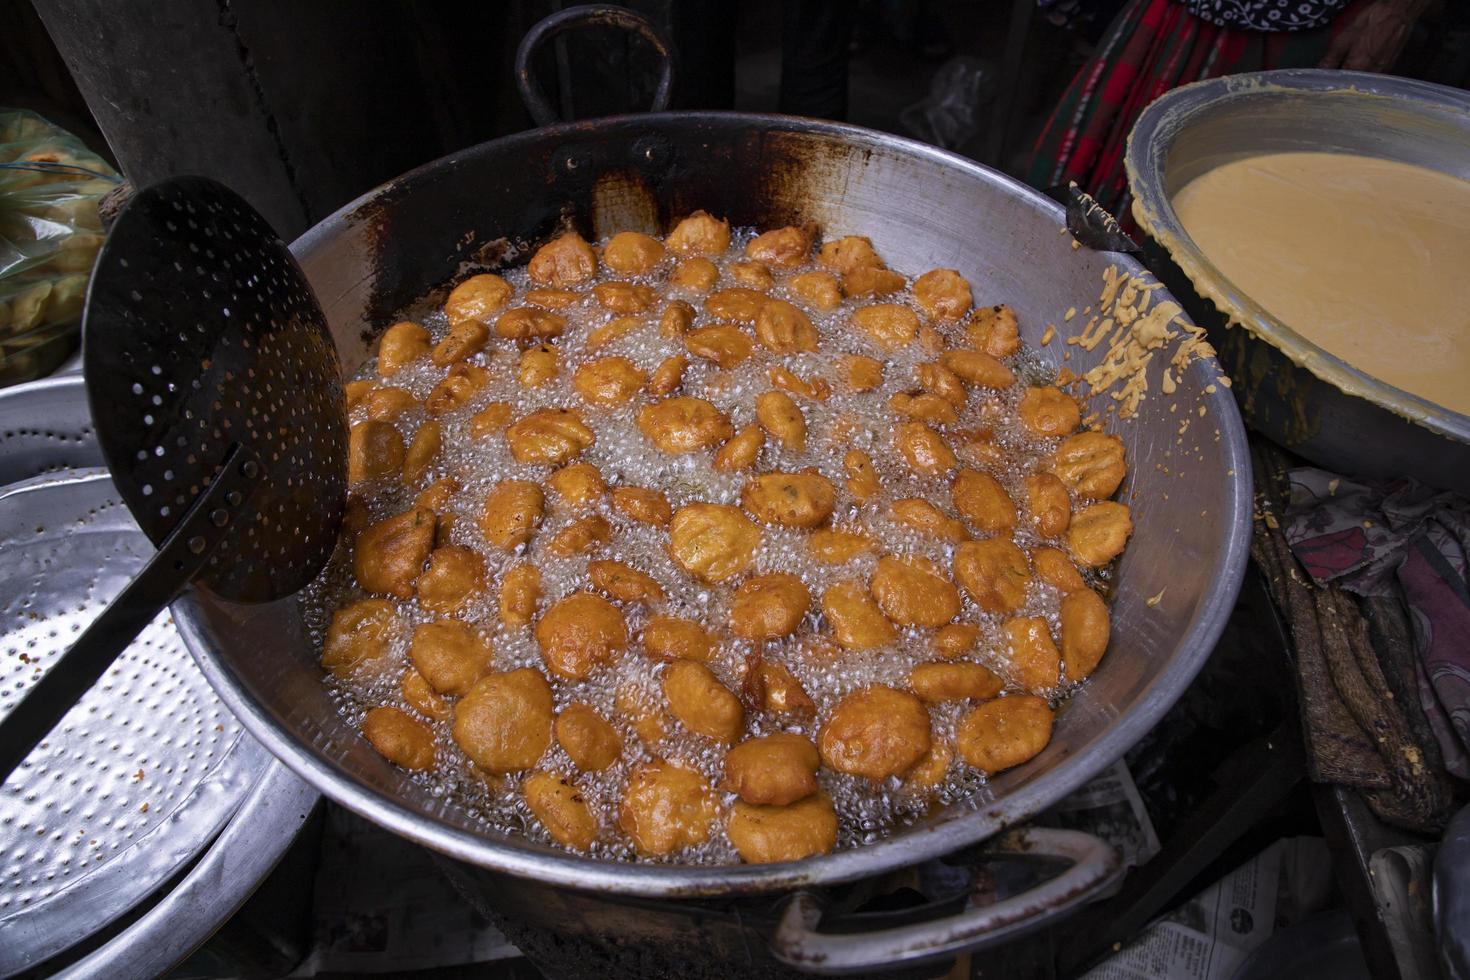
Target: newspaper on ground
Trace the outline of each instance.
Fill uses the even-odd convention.
[[[1157,834],[1126,763],[1119,760],[1055,805],[1039,822],[1045,825],[1090,832],[1109,842],[1120,852],[1127,867],[1138,867],[1151,859],[1161,850]]]

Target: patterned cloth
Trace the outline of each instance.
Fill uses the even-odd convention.
[[[1345,5],[1348,0],[1183,0],[1191,13],[1216,25],[1229,28],[1262,31],[1294,31],[1315,29],[1325,26]]]
[[[1327,28],[1274,33],[1224,28],[1194,15],[1179,0],[1130,0],[1069,86],[1039,138],[1027,178],[1034,187],[1047,188],[1074,181],[1120,220],[1126,230],[1136,232],[1129,211],[1130,202],[1123,162],[1126,139],[1143,108],[1164,92],[1183,84],[1227,74],[1315,65],[1325,53],[1332,37],[1360,12],[1366,0],[1354,0]],[[1221,0],[1255,5],[1258,0]]]
[[[1331,582],[1364,596],[1400,596],[1408,609],[1419,661],[1420,699],[1451,774],[1470,780],[1470,591],[1466,591],[1470,560],[1470,500],[1450,492],[1433,490],[1407,478],[1380,485],[1355,482],[1318,469],[1304,468],[1291,471],[1291,497],[1284,531],[1296,557],[1317,582]]]

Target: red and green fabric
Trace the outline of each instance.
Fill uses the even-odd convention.
[[[1334,34],[1347,25],[1363,6],[1363,0],[1351,4],[1325,28],[1294,32],[1267,32],[1222,28],[1190,14],[1179,0],[1130,0],[1104,36],[1091,59],[1078,71],[1039,138],[1027,180],[1040,189],[1075,181],[1133,231],[1123,160],[1127,137],[1142,109],[1161,94],[1177,86],[1222,75],[1272,69],[1313,67],[1323,57]]]

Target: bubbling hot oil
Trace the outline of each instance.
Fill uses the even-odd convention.
[[[914,303],[909,290],[880,299],[847,299],[828,314],[810,309],[787,285],[793,273],[776,270],[771,296],[791,301],[809,315],[821,338],[819,352],[776,355],[757,345],[754,356],[730,371],[690,355],[680,393],[705,398],[725,412],[736,430],[755,423],[755,399],[773,387],[767,372],[778,365],[807,380],[826,378],[833,390],[825,403],[793,395],[807,420],[806,450],[796,454],[768,438],[755,471],[815,469],[840,489],[832,527],[863,526],[872,550],[845,564],[826,565],[811,558],[803,531],[768,526],[749,573],[785,572],[801,577],[814,599],[795,635],[763,644],[762,656],[791,670],[816,705],[815,719],[747,711],[745,738],[785,730],[812,737],[842,696],[874,683],[905,689],[912,666],[934,660],[931,629],[902,628],[894,644],[872,651],[848,652],[827,640],[820,596],[838,580],[868,581],[880,554],[923,556],[951,570],[955,546],[890,519],[892,501],[918,496],[952,514],[947,477],[925,478],[910,471],[891,443],[896,420],[888,399],[917,387],[915,367],[937,357],[916,341],[897,351],[881,350],[847,322],[856,307],[872,302]],[[664,281],[676,258],[670,255],[649,275],[631,278],[606,275],[580,285],[586,298],[556,312],[566,318],[555,379],[529,390],[516,380],[520,349],[498,337],[469,361],[489,371],[489,382],[462,409],[439,416],[444,441],[430,475],[415,488],[391,480],[359,489],[375,521],[409,509],[423,484],[450,475],[462,485],[446,509],[457,517],[450,538],[485,557],[489,587],[459,615],[491,633],[493,671],[543,666],[531,629],[498,622],[498,573],[526,561],[542,572],[542,610],[558,597],[590,588],[588,561],[613,557],[655,577],[668,599],[658,612],[695,618],[720,636],[728,619],[729,587],[710,587],[685,574],[667,556],[668,530],[631,521],[612,508],[607,494],[592,508],[614,528],[611,547],[572,557],[553,556],[545,544],[588,510],[571,511],[548,490],[546,518],[529,545],[508,556],[485,543],[476,521],[488,490],[504,479],[525,479],[544,485],[551,469],[515,461],[503,437],[475,440],[468,419],[491,402],[509,402],[515,419],[539,408],[575,408],[597,437],[576,461],[596,465],[609,489],[627,485],[661,489],[674,509],[700,501],[735,505],[750,474],[715,471],[712,452],[667,456],[644,438],[634,419],[642,397],[608,410],[584,403],[570,382],[577,366],[619,354],[649,374],[683,345],[660,335],[657,304],[641,329],[589,353],[584,346],[589,333],[619,316],[596,305],[589,289],[599,281],[635,281],[665,292]],[[636,640],[650,613],[639,603],[622,608],[632,644],[620,658],[583,681],[552,680],[557,711],[574,702],[586,703],[616,727],[623,741],[622,758],[602,772],[580,773],[554,739],[538,767],[572,776],[604,830],[592,856],[633,860],[635,851],[616,829],[621,790],[634,767],[659,757],[696,770],[718,788],[727,747],[685,730],[664,709],[657,661],[643,655]],[[838,848],[870,844],[938,807],[974,801],[985,777],[956,758],[943,782],[920,793],[894,778],[880,784],[822,768],[818,779],[839,813]],[[454,744],[448,722],[431,722],[438,748],[436,769],[410,776],[490,830],[551,842],[517,791],[519,777],[492,777],[475,770]],[[1004,467],[986,466],[1017,502],[1025,500],[1023,481],[1059,441],[1033,438],[1018,422],[1016,407],[1027,383],[1047,383],[1039,358],[1025,349],[1006,361],[1020,380],[1004,392],[973,387],[953,431],[988,427],[1005,451]],[[438,618],[411,601],[394,601],[405,626],[380,671],[343,681],[328,677],[341,711],[356,726],[371,707],[390,705],[410,711],[399,690],[412,627]],[[334,610],[365,596],[352,578],[349,550],[344,546],[303,598],[306,619],[319,646]],[[422,357],[383,382],[409,390],[420,404],[394,421],[407,443],[428,418],[421,403],[445,373]],[[961,620],[981,627],[976,658],[1005,679],[1001,616],[980,610],[962,591]],[[663,713],[666,737],[650,750],[618,709],[617,694],[623,688],[640,690],[642,703]],[[869,453],[883,490],[862,507],[845,500],[844,455],[853,447]],[[707,666],[728,688],[741,691],[753,644],[725,635]],[[841,358],[860,353],[884,362],[883,384],[871,392],[853,392],[842,382]],[[669,858],[680,863],[715,864],[740,860],[718,827],[707,843]],[[1043,617],[1056,634],[1060,595],[1036,579],[1018,615]],[[969,704],[929,705],[935,742],[952,740],[954,727]],[[441,309],[427,302],[404,312],[440,340],[450,328]],[[716,262],[722,273],[713,290],[739,285],[727,271],[755,232],[746,230]],[[949,347],[968,347],[961,324],[934,324]],[[1012,539],[1026,551],[1044,543],[1021,520]],[[697,310],[691,329],[717,322],[696,297],[675,291]],[[524,267],[502,273],[519,295],[532,286]],[[377,380],[375,359],[367,360],[355,377]],[[1004,302],[1004,297],[976,297],[982,303]],[[721,793],[726,811],[736,797]]]

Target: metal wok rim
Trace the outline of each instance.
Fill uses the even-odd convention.
[[[1140,226],[1164,248],[1184,273],[1203,293],[1235,326],[1241,326],[1279,350],[1293,362],[1348,395],[1358,397],[1443,436],[1462,443],[1470,443],[1470,417],[1385,382],[1320,347],[1277,318],[1239,289],[1201,252],[1183,226],[1165,189],[1165,158],[1176,136],[1199,116],[1220,105],[1288,92],[1304,96],[1382,98],[1409,105],[1424,104],[1470,116],[1470,93],[1430,83],[1391,76],[1338,70],[1288,69],[1219,77],[1172,89],[1145,107],[1128,138],[1124,160],[1130,188],[1135,198],[1134,215]],[[1222,295],[1233,310],[1225,310],[1215,297]]]
[[[435,822],[357,779],[349,770],[310,751],[271,719],[224,662],[214,657],[192,611],[195,595],[187,594],[173,605],[179,631],[223,700],[267,749],[330,799],[370,821],[451,858],[480,867],[561,887],[636,896],[696,898],[766,893],[851,881],[912,865],[983,841],[1010,825],[1033,816],[1116,760],[1172,706],[1211,653],[1235,602],[1248,556],[1251,499],[1250,464],[1243,425],[1227,388],[1209,396],[1222,433],[1219,444],[1229,478],[1222,512],[1228,525],[1208,580],[1214,584],[1176,645],[1177,654],[1139,694],[1124,723],[1117,721],[1082,751],[1054,763],[1049,773],[997,798],[954,805],[974,809],[935,826],[908,828],[875,843],[795,862],[764,865],[685,865],[601,861],[558,851],[522,847]],[[965,158],[925,144],[853,126],[774,115],[707,112],[612,117],[533,130],[491,141],[498,148],[586,133],[590,127],[617,129],[652,122],[737,124],[752,129],[796,130],[829,136],[860,146],[894,148],[1002,187],[1064,225],[1063,209],[1021,183]],[[431,168],[451,167],[491,143],[463,150],[390,181],[339,209],[298,238],[292,249],[305,250],[339,233],[348,216],[385,190]],[[1109,259],[1130,274],[1144,274],[1143,266],[1124,254],[1112,254]]]

